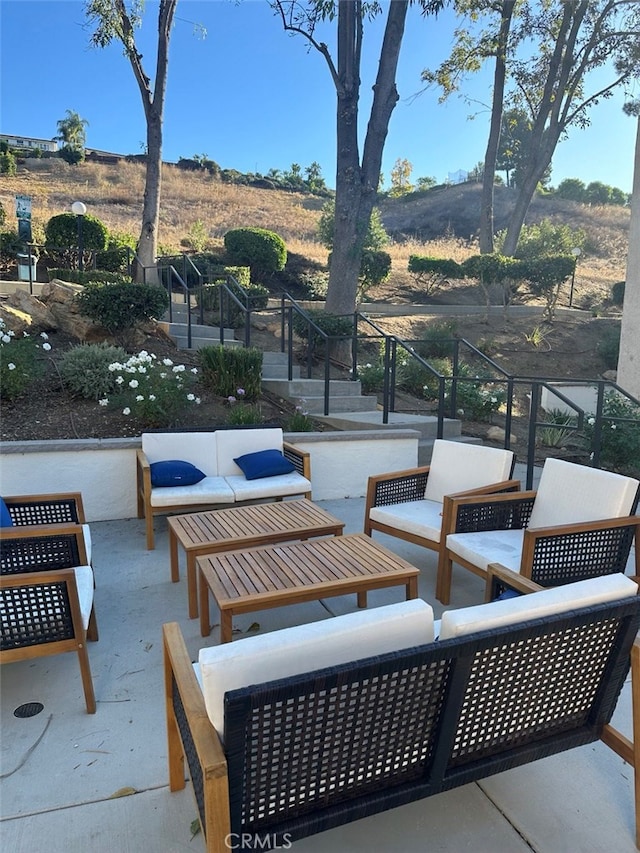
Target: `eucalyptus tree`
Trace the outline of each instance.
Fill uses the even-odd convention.
[[[450,57],[435,71],[424,70],[422,79],[442,85],[444,97],[459,89],[466,75],[479,70],[487,59],[496,59],[489,149],[495,138],[495,127],[506,106],[527,116],[529,131],[527,135],[527,155],[519,164],[517,193],[503,248],[505,254],[514,254],[527,211],[537,187],[548,173],[557,144],[574,127],[586,127],[590,121],[589,111],[595,105],[640,77],[640,4],[634,0],[518,0],[513,5],[506,0],[457,0],[454,7],[465,20],[456,31],[456,40]],[[482,244],[485,251],[490,242],[486,233],[488,219],[484,213],[481,223]],[[497,68],[504,61],[504,96],[500,96],[500,76]],[[485,181],[493,180],[493,170],[489,161],[485,167]],[[510,10],[508,33],[503,30]]]
[[[363,149],[360,156],[359,129],[359,100],[361,84],[361,63],[365,33],[365,22],[383,12],[382,3],[365,0],[317,0],[305,3],[294,0],[279,0],[269,4],[279,13],[284,30],[301,36],[325,59],[336,93],[336,128],[337,140],[335,220],[326,307],[328,313],[343,315],[352,313],[356,306],[362,251],[378,191],[383,151],[391,116],[399,97],[396,85],[396,73],[410,0],[394,0],[386,5],[388,10]],[[329,45],[316,39],[316,30],[322,22],[336,22],[337,59],[333,58]],[[419,0],[423,13],[438,12],[445,4],[446,0]]]
[[[136,279],[142,281],[144,277],[144,268],[155,269],[157,250],[161,192],[163,117],[167,80],[170,36],[178,0],[159,0],[157,32],[156,62],[152,81],[143,66],[143,58],[136,45],[135,30],[140,26],[143,9],[143,0],[134,0],[127,5],[124,0],[86,0],[85,9],[88,20],[94,29],[91,38],[91,45],[103,48],[115,41],[122,44],[140,92],[146,121],[146,172],[141,231],[137,248]]]

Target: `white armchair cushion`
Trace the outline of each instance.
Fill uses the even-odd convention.
[[[281,428],[272,428],[244,429],[220,430],[216,431],[217,461],[218,473],[222,476],[244,476],[242,471],[233,460],[246,454],[269,449],[283,450],[283,432]]]
[[[514,530],[495,530],[475,532],[448,534],[446,541],[446,545],[452,556],[456,555],[485,571],[489,564],[498,562],[515,572],[520,572],[524,533],[522,529]]]
[[[91,566],[80,566],[74,568],[77,589],[83,626],[86,632],[93,604],[94,592],[94,576]]]
[[[449,639],[479,631],[501,627],[564,612],[633,596],[639,592],[636,583],[621,573],[616,573],[596,578],[580,581],[502,601],[497,601],[469,607],[446,611],[442,615],[439,636],[440,640]]]
[[[233,503],[235,499],[233,490],[222,476],[207,476],[198,483],[187,486],[176,486],[157,488],[152,488],[150,500],[152,507],[188,506],[188,505],[224,503]]]
[[[425,493],[425,498],[442,503],[444,496],[481,487],[509,479],[513,460],[513,451],[437,439],[434,444]]]
[[[84,523],[82,526],[83,536],[86,554],[87,562],[90,565],[92,561],[92,543],[90,529],[89,524]]]
[[[401,531],[425,538],[434,542],[439,542],[441,533],[443,504],[440,502],[424,499],[397,504],[374,507],[369,510],[369,518],[373,521],[387,525]]]
[[[201,649],[199,653],[200,675],[208,716],[219,734],[223,738],[224,712],[224,696],[226,692],[253,684],[258,684],[356,660],[431,642],[434,640],[432,607],[420,598],[395,604],[352,613],[243,639],[217,646]]]
[[[528,527],[537,528],[629,516],[639,484],[639,480],[610,472],[552,458],[545,461]]]
[[[216,432],[189,432],[185,433],[142,433],[142,449],[150,463],[171,460],[179,460],[191,463],[201,470],[206,476],[215,477],[219,473],[217,469]]]

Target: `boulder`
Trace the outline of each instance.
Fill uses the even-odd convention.
[[[504,444],[506,433],[503,428],[494,425],[488,428],[486,435],[486,439]],[[510,438],[510,443],[513,444],[517,443],[517,439],[515,435],[511,433]]]
[[[38,298],[23,290],[16,290],[5,299],[2,306],[8,314],[13,316],[14,320],[10,321],[6,319],[4,310],[2,315],[8,328],[18,331],[33,329],[40,331],[51,331],[57,329],[57,323],[54,316],[47,306]],[[15,322],[20,326],[19,330],[13,323]]]

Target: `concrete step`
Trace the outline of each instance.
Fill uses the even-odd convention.
[[[199,349],[204,346],[214,346],[220,344],[220,328],[192,323],[191,327],[192,349]],[[187,323],[169,322],[164,321],[158,324],[175,342],[179,349],[188,349]],[[224,328],[224,345],[234,347],[241,346],[242,342],[235,339],[235,333],[232,328]]]
[[[262,366],[262,376],[263,380],[279,379],[288,381],[288,353],[263,351]],[[299,379],[301,374],[300,365],[293,365],[292,370],[292,379]]]
[[[374,396],[330,396],[329,403],[329,411],[334,414],[345,413],[367,413],[372,411],[377,405],[377,398]],[[301,402],[305,411],[310,414],[317,415],[323,415],[324,411],[324,396],[320,397],[310,397],[307,396],[298,398]]]
[[[332,414],[322,418],[335,428],[343,430],[390,429],[414,429],[420,433],[420,441],[433,442],[437,435],[437,418],[433,416],[391,412],[388,416],[388,424],[382,423],[383,413],[379,407],[375,411],[347,413],[336,416]],[[443,424],[443,437],[450,440],[461,438],[461,422],[456,419],[445,418]]]
[[[263,385],[271,392],[283,397],[303,397],[307,399],[324,397],[324,380],[318,379],[297,378],[292,380],[272,379],[263,380]],[[330,380],[330,397],[359,397],[361,393],[361,385],[360,381],[338,380]]]

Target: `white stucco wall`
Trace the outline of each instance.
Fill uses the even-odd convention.
[[[88,522],[136,517],[135,453],[140,444],[139,439],[26,442],[9,442],[0,444],[0,495],[10,495],[81,491]],[[284,438],[310,453],[314,500],[324,500],[363,496],[366,492],[367,478],[371,474],[416,467],[417,463],[419,433],[412,430],[392,430],[332,433],[289,433]]]

